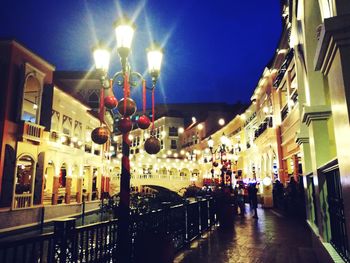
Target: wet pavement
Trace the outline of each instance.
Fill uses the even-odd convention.
[[[259,262],[274,263],[283,263],[306,262],[310,263],[317,262],[316,257],[311,247],[311,232],[303,221],[299,219],[289,219],[279,214],[272,210],[265,210],[260,208],[258,211],[259,219],[254,219],[248,211],[244,218],[237,216],[235,220],[234,225],[231,229],[222,229],[218,227],[214,230],[204,235],[199,239],[191,244],[190,248],[179,253],[174,261],[174,263],[241,263]]]

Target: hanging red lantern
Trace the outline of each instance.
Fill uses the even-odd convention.
[[[150,154],[157,154],[160,150],[160,142],[156,137],[152,136],[146,140],[144,144],[144,148],[147,153]]]
[[[138,127],[141,129],[147,129],[150,125],[151,123],[149,118],[145,115],[141,115],[137,121]]]
[[[218,162],[215,162],[214,160],[213,165],[214,167],[218,167]]]
[[[94,143],[101,145],[107,142],[108,139],[110,135],[108,129],[105,127],[98,127],[94,129],[91,134],[91,138]]]
[[[115,96],[111,95],[112,96],[106,96],[104,99],[104,104],[106,108],[110,109],[110,110],[115,108],[117,106],[118,102]]]
[[[136,111],[136,105],[135,101],[128,97],[126,99],[126,104],[124,107],[124,98],[122,98],[119,102],[117,107],[119,114],[125,117],[128,117],[133,115]]]
[[[117,124],[117,127],[120,132],[124,134],[130,132],[132,129],[132,120],[131,122],[130,118],[123,118],[119,119],[119,120]]]

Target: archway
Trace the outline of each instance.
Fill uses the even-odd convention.
[[[78,199],[80,194],[79,194],[81,187],[81,185],[80,187],[81,182],[79,174],[79,168],[77,164],[74,164],[72,168],[72,175],[71,190],[70,201],[72,202],[76,202],[80,201]]]
[[[55,166],[52,160],[49,160],[47,165],[45,169],[44,176],[44,194],[43,203],[46,204],[51,204],[52,202],[53,187],[55,174]]]
[[[31,206],[33,201],[33,188],[35,169],[35,161],[31,156],[27,155],[23,155],[17,160],[16,167],[15,190],[14,204],[14,208],[23,208]]]
[[[173,179],[176,178],[180,177],[179,176],[179,174],[177,169],[173,167],[169,170],[170,177]]]
[[[64,202],[65,201],[66,193],[67,174],[67,167],[65,163],[63,163],[60,168],[58,184],[58,194],[57,203],[60,204]]]
[[[26,80],[24,85],[23,98],[22,105],[21,120],[22,120],[34,123],[39,123],[39,116],[40,106],[41,100],[40,102],[41,92],[41,85],[39,81],[35,76],[31,75],[29,75]]]
[[[181,169],[180,173],[180,177],[183,179],[187,179],[190,175],[190,173],[189,169],[185,168]]]
[[[161,176],[161,178],[162,178],[166,179],[167,177],[167,171],[166,167],[162,167],[159,171],[159,172]]]

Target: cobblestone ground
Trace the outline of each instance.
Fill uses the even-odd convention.
[[[190,248],[177,255],[174,263],[241,263],[259,262],[270,263],[284,263],[305,262],[310,263],[317,262],[316,257],[311,247],[311,234],[305,223],[296,219],[289,219],[271,210],[258,209],[259,220],[253,219],[249,211],[244,218],[237,217],[234,223],[234,227],[230,229],[222,229],[218,228],[205,235],[200,239],[193,243]]]

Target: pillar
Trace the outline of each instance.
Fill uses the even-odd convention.
[[[66,204],[70,204],[71,193],[72,177],[66,177],[66,181],[65,194],[65,202]]]
[[[77,179],[77,188],[76,199],[77,203],[81,203],[82,201],[82,179],[83,178],[79,177]]]
[[[59,181],[59,177],[55,176],[53,178],[53,183],[52,198],[52,205],[56,205],[57,204],[58,196]]]

